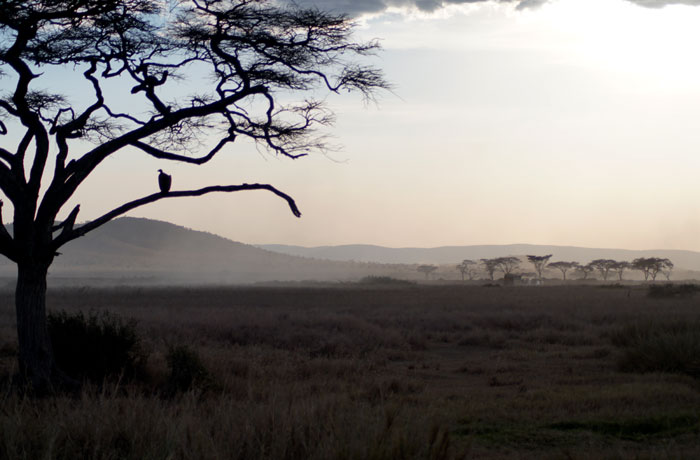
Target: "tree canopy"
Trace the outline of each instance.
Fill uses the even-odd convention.
[[[131,210],[162,199],[247,190],[267,190],[284,199],[295,216],[302,215],[292,197],[269,184],[222,184],[191,190],[157,190],[148,195],[128,201],[94,219],[77,225],[80,204],[67,211],[64,207],[95,170],[118,153],[130,150],[162,161],[199,165],[209,162],[238,139],[247,139],[270,152],[294,159],[326,147],[323,134],[316,129],[333,123],[333,115],[323,103],[323,92],[355,91],[371,100],[376,90],[389,88],[380,70],[366,64],[363,58],[379,50],[377,42],[358,43],[351,40],[354,25],[347,17],[269,0],[174,0],[168,3],[154,0],[3,0],[0,5],[0,190],[13,206],[13,234],[0,225],[0,253],[18,264],[17,305],[21,368],[46,380],[53,362],[45,330],[45,295],[47,270],[62,245]],[[69,85],[60,85],[70,75]]]
[[[534,267],[538,277],[538,279],[542,280],[542,274],[544,270],[547,266],[548,262],[552,256],[552,254],[542,256],[532,255],[526,255],[528,261],[532,263]]]
[[[566,275],[567,271],[571,269],[575,269],[580,266],[578,262],[560,261],[549,263],[549,267],[557,269],[562,273],[563,280],[567,279]]]

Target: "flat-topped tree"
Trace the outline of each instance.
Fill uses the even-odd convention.
[[[418,271],[425,274],[426,280],[428,280],[431,274],[437,270],[438,268],[437,266],[429,264],[425,264],[417,267],[417,271]]]
[[[128,150],[166,161],[197,165],[205,164],[239,138],[246,138],[279,155],[295,159],[325,146],[314,128],[332,123],[332,115],[317,98],[324,92],[355,91],[370,99],[376,90],[389,87],[379,70],[353,60],[376,52],[378,44],[351,42],[353,24],[344,16],[279,4],[273,0],[182,0],[167,2],[152,0],[0,0],[0,134],[0,190],[13,205],[13,235],[0,224],[0,252],[18,265],[16,301],[20,372],[41,388],[64,377],[55,366],[45,320],[46,274],[60,246],[135,208],[167,198],[190,197],[216,192],[267,190],[284,199],[295,216],[301,216],[293,198],[268,184],[214,185],[194,190],[157,190],[154,172],[154,193],[125,203],[90,221],[77,225],[79,206],[75,206],[60,222],[57,217],[86,179],[112,155]],[[55,86],[69,71],[76,72],[72,83],[73,97],[59,94]],[[192,88],[193,94],[183,94],[182,88]],[[168,12],[159,8],[167,3]]]
[[[481,259],[480,262],[484,267],[484,269],[489,276],[493,282],[495,273],[498,268],[499,263],[497,258],[493,258],[491,259]]]
[[[610,271],[615,267],[618,262],[614,260],[610,259],[597,259],[590,262],[589,265],[600,272],[601,276],[604,281],[607,281]]]
[[[576,271],[582,274],[583,276],[584,277],[580,279],[587,280],[589,275],[589,274],[593,272],[596,268],[591,264],[593,263],[589,263],[584,265],[581,264],[576,267]]]
[[[651,257],[649,258],[638,258],[633,260],[630,267],[642,271],[646,282],[650,277],[652,281],[656,281],[657,274],[665,269],[669,272],[667,279],[669,279],[672,270],[674,266],[670,260],[666,258]]]
[[[465,281],[465,275],[471,280],[473,279],[475,271],[472,267],[476,265],[476,262],[468,259],[465,259],[458,265],[456,267],[460,272],[462,277],[462,281]]]
[[[531,255],[526,256],[529,262],[531,262],[533,265],[537,274],[538,279],[542,281],[542,274],[544,270],[547,266],[549,260],[552,256],[552,254],[548,255],[541,256]]]
[[[632,268],[632,264],[630,262],[624,261],[619,261],[614,264],[613,263],[612,270],[614,270],[618,275],[618,277],[619,281],[623,281],[623,276],[626,269]]]
[[[578,268],[580,263],[576,262],[562,261],[558,261],[549,264],[549,267],[557,269],[562,273],[563,280],[567,279],[566,275],[569,270]]]
[[[504,276],[512,273],[515,269],[519,267],[520,261],[519,257],[510,256],[505,257],[500,257],[495,259],[498,270],[499,268],[504,274]]]

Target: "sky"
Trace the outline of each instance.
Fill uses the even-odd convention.
[[[700,36],[700,1],[622,0],[449,0],[296,0],[302,6],[314,5],[351,14],[358,23],[357,40],[379,39],[384,49],[370,62],[383,69],[394,88],[368,105],[355,95],[328,95],[327,102],[338,118],[330,133],[338,150],[294,160],[260,152],[253,145],[237,142],[205,166],[174,165],[128,153],[109,159],[77,194],[82,219],[95,217],[129,199],[152,193],[159,167],[173,175],[173,189],[248,182],[271,183],[295,198],[303,215],[297,220],[279,198],[262,191],[163,201],[133,211],[128,215],[164,220],[250,244],[278,243],[311,246],[365,243],[397,247],[527,243],[634,249],[700,249],[700,61],[696,58]]]

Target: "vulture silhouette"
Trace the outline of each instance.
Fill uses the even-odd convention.
[[[158,183],[161,193],[168,193],[170,190],[172,182],[171,176],[163,172],[163,170],[159,169]]]

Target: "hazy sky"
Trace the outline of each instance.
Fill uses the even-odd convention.
[[[218,183],[269,182],[295,197],[304,216],[296,220],[281,200],[262,191],[183,200],[166,200],[140,209],[130,215],[161,219],[247,243],[280,243],[310,245],[361,243],[402,246],[532,243],[639,249],[676,248],[700,250],[700,59],[696,56],[700,35],[700,5],[700,1],[608,0],[497,1],[373,0],[320,0],[315,4],[352,13],[359,20],[358,39],[380,38],[385,50],[373,62],[384,69],[396,90],[382,95],[377,105],[364,105],[358,97],[334,96],[327,99],[339,118],[332,132],[341,151],[292,161],[256,151],[250,144],[237,143],[210,165],[199,167],[168,164],[125,154],[107,161],[78,197],[83,218],[93,217],[129,199],[148,194],[154,187],[158,167],[174,175],[174,189]],[[131,178],[126,192],[120,183],[127,174]]]

